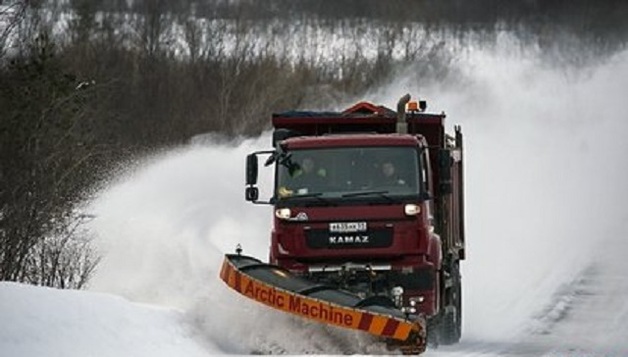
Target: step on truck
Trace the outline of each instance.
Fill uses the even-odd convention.
[[[445,132],[445,114],[426,113],[426,101],[412,101],[409,94],[399,100],[396,110],[366,102],[360,102],[340,112],[289,111],[272,115],[272,149],[250,153],[246,159],[246,200],[256,203],[273,205],[274,211],[268,263],[243,255],[241,249],[226,256],[220,276],[228,285],[248,297],[275,308],[320,322],[364,331],[382,337],[393,347],[405,353],[419,354],[429,346],[455,344],[461,339],[462,293],[460,262],[465,259],[463,166],[463,136],[460,126],[455,126],[453,136]],[[258,183],[259,159],[274,172],[273,196],[260,201]]]

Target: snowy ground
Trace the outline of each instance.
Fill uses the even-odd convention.
[[[524,57],[506,45],[501,52],[478,51],[462,62],[456,86],[423,87],[404,76],[367,99],[392,106],[405,92],[424,94],[432,111],[447,110],[449,125],[462,124],[466,139],[466,169],[468,260],[462,267],[464,290],[464,330],[461,344],[427,352],[426,356],[628,356],[628,261],[624,258],[628,248],[628,189],[622,185],[628,171],[628,113],[624,97],[628,82],[628,51],[594,68],[575,70],[550,68],[532,55]],[[0,356],[190,356],[261,353],[310,354],[386,354],[382,345],[361,334],[322,327],[264,308],[229,291],[217,277],[223,254],[242,244],[246,254],[267,257],[270,208],[247,204],[243,199],[244,157],[250,150],[266,148],[271,140],[266,137],[232,144],[212,144],[183,148],[155,158],[110,185],[89,210],[98,217],[92,222],[104,258],[88,292],[61,291],[0,282]]]
[[[77,291],[66,291],[2,282],[0,289],[0,356],[33,356],[154,356],[207,356],[209,351],[216,350],[209,344],[203,344],[194,339],[182,313],[171,309],[134,303],[115,295]]]

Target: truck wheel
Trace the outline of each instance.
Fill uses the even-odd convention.
[[[434,348],[434,349],[438,348],[439,344],[440,326],[439,322],[436,320],[440,320],[437,318],[432,318],[427,321],[427,344],[430,348]]]
[[[443,313],[440,329],[440,337],[439,342],[444,345],[449,345],[458,343],[461,337],[462,323],[462,306],[461,302],[462,298],[461,280],[459,271],[456,265],[453,272],[454,276],[454,286],[451,288],[450,297],[451,306],[450,304]]]

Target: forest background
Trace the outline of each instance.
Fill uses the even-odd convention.
[[[621,0],[387,0],[230,0],[173,1],[169,0],[25,0],[0,2],[0,279],[64,288],[84,288],[100,259],[83,224],[91,218],[80,209],[112,176],[141,157],[207,137],[224,141],[257,136],[269,128],[270,113],[293,109],[335,109],[387,83],[401,72],[410,73],[419,83],[456,82],[453,63],[477,42],[490,47],[506,34],[517,39],[518,46],[534,48],[545,55],[550,65],[585,67],[626,49],[628,30],[628,2]]]

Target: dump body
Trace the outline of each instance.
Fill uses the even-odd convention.
[[[418,110],[407,110],[403,106],[397,111],[362,101],[342,112],[291,112],[274,114],[272,120],[274,129],[272,158],[267,163],[274,163],[275,176],[273,196],[270,200],[275,209],[269,258],[270,262],[310,281],[349,291],[363,297],[375,296],[387,299],[402,312],[422,315],[429,320],[434,330],[440,331],[437,343],[455,343],[460,338],[461,294],[460,260],[465,259],[462,134],[458,126],[453,136],[445,134],[445,114],[428,114]],[[258,195],[251,181],[246,196],[255,201]]]

